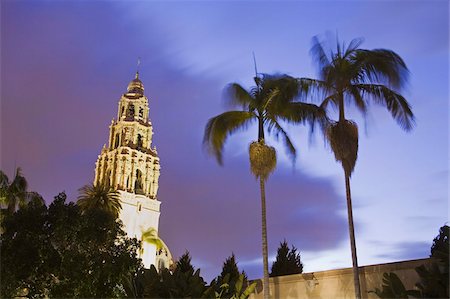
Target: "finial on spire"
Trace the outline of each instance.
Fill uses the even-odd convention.
[[[139,68],[141,63],[141,59],[142,58],[138,57],[137,64],[137,69],[135,78],[138,79],[139,77]]]

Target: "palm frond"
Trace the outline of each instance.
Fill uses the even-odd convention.
[[[165,247],[165,243],[159,238],[158,233],[155,228],[152,227],[142,232],[141,241],[155,245],[157,250],[159,250]]]
[[[364,117],[367,115],[367,107],[366,103],[361,95],[360,90],[356,87],[354,85],[350,85],[347,91],[349,95],[353,98],[355,106],[356,106],[358,110],[362,113]]]
[[[354,86],[361,91],[363,96],[367,96],[371,98],[374,102],[378,104],[386,107],[402,129],[406,131],[410,131],[414,126],[415,120],[411,107],[405,98],[401,95],[383,85],[371,84],[359,84]]]
[[[204,145],[211,154],[214,155],[220,165],[222,165],[223,161],[222,154],[224,144],[228,136],[236,131],[241,129],[245,129],[252,121],[256,119],[256,115],[252,112],[242,111],[230,111],[221,114],[217,116],[210,119],[209,120],[205,128],[203,142]]]
[[[336,94],[332,94],[323,99],[322,104],[321,102],[320,106],[322,109],[326,109],[330,106],[329,105],[333,108],[338,108],[339,106],[338,99],[338,95]]]
[[[310,53],[313,58],[317,63],[319,67],[320,77],[322,80],[325,76],[324,75],[324,71],[326,67],[330,66],[331,62],[327,56],[324,48],[317,35],[312,38],[312,46],[310,52]]]
[[[15,176],[13,180],[2,194],[6,197],[4,199],[2,195],[2,200],[6,199],[8,206],[8,212],[13,214],[18,205],[23,206],[26,199],[28,184],[25,178],[22,174],[21,168],[17,168]]]
[[[17,195],[22,194],[24,195],[28,187],[28,184],[25,178],[22,174],[21,168],[17,168],[15,177],[14,178],[9,187],[12,193]]]
[[[351,62],[357,66],[358,70],[358,83],[377,83],[391,86],[397,89],[404,87],[408,80],[409,74],[408,68],[403,60],[399,55],[392,51],[383,49],[365,50],[361,49],[355,52]]]
[[[99,184],[95,185],[86,185],[80,188],[79,191],[80,195],[78,196],[77,205],[85,212],[91,210],[97,209],[102,210],[111,214],[117,217],[122,207],[120,201],[120,196],[118,192],[112,189],[108,186],[104,184]]]
[[[0,169],[0,203],[1,205],[8,204],[8,195],[9,179],[7,175],[2,171]]]
[[[364,39],[362,38],[356,38],[354,39],[353,39],[345,50],[345,52],[343,56],[344,59],[346,59],[351,55],[355,52],[354,51],[358,49],[360,45],[364,42]]]
[[[324,109],[319,106],[312,104],[300,102],[293,102],[295,103],[290,103],[286,105],[281,109],[277,111],[278,117],[289,122],[296,123],[307,123],[311,125],[317,122],[322,122],[320,121],[326,120],[327,117]]]
[[[262,86],[263,90],[267,90],[268,92],[272,92],[277,89],[276,102],[279,103],[285,103],[290,102],[298,96],[299,92],[299,83],[297,79],[288,75],[282,74],[271,75],[263,74],[263,82]]]
[[[306,101],[308,99],[321,100],[327,96],[332,91],[332,87],[328,85],[325,81],[307,78],[298,78],[299,92],[299,97],[302,101]]]
[[[270,129],[275,131],[275,136],[278,140],[278,138],[280,134],[283,138],[284,144],[288,152],[288,155],[293,163],[295,163],[296,157],[296,150],[287,133],[275,119],[269,118],[271,119],[267,119],[269,128]]]
[[[7,188],[8,185],[9,187],[9,179],[7,175],[2,171],[0,169],[0,188]]]
[[[294,78],[290,76],[282,74],[269,75],[267,74],[261,74],[261,79],[260,87],[256,96],[257,108],[260,114],[262,114],[269,110],[293,101],[293,99],[297,97],[299,93],[299,85],[298,81]]]
[[[250,91],[250,93],[246,90],[240,85],[236,83],[231,83],[224,88],[224,92],[223,97],[227,104],[231,106],[231,107],[235,107],[238,106],[243,108],[244,109],[248,109],[255,106],[255,100],[251,93]]]

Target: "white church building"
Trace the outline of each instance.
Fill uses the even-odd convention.
[[[171,267],[172,261],[171,253],[166,245],[158,236],[158,232],[161,202],[157,200],[158,183],[160,172],[160,161],[156,149],[152,144],[153,129],[149,117],[149,108],[148,99],[144,94],[144,84],[140,81],[138,71],[135,77],[129,84],[126,92],[121,97],[118,104],[117,119],[113,119],[110,126],[108,145],[104,145],[96,163],[94,185],[101,184],[106,184],[119,193],[122,207],[118,218],[123,222],[123,228],[129,237],[134,237],[142,241],[142,250],[139,255],[143,262],[145,268],[149,268],[153,264],[158,269]],[[154,238],[150,242],[143,240],[143,234]]]

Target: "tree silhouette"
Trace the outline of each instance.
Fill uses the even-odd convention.
[[[190,252],[186,251],[185,252],[176,263],[176,267],[177,271],[184,273],[190,272],[194,272],[194,268],[191,262]]]
[[[10,183],[8,176],[4,172],[0,170],[0,205],[7,205],[6,212],[9,214],[13,214],[18,207],[21,208],[26,206],[29,202],[33,201],[37,204],[44,204],[43,198],[37,192],[28,192],[28,183],[25,177],[23,176],[21,168],[17,168],[15,174],[14,179]]]
[[[223,264],[222,269],[220,276],[222,278],[226,276],[227,274],[230,275],[230,280],[234,280],[238,278],[241,273],[240,273],[236,262],[234,253],[229,257],[227,258]]]
[[[227,258],[223,264],[221,274],[215,279],[211,283],[210,288],[210,292],[213,290],[217,294],[221,294],[221,298],[232,298],[237,293],[239,293],[245,289],[249,284],[247,276],[244,271],[240,272],[237,264],[236,259],[234,253],[231,256]]]
[[[111,214],[101,210],[91,210],[81,213],[80,208],[73,203],[65,203],[66,195],[61,192],[48,208],[44,205],[38,205],[32,202],[5,220],[5,232],[0,236],[1,272],[2,282],[0,288],[2,298],[10,298],[18,296],[33,298],[49,297],[60,298],[72,298],[76,297],[87,298],[98,297],[102,298],[119,297],[125,296],[123,288],[130,273],[133,274],[141,268],[141,263],[136,254],[140,243],[135,239],[128,238],[121,225]]]
[[[276,260],[272,265],[271,273],[270,276],[273,277],[294,274],[298,274],[303,272],[303,265],[300,258],[300,254],[297,252],[297,248],[293,246],[289,250],[288,244],[285,239],[280,245],[277,251],[277,255]]]
[[[449,225],[445,225],[441,227],[439,231],[439,235],[434,238],[433,243],[431,249],[431,257],[435,258],[443,262],[446,269],[450,268],[449,267],[450,242],[449,241]]]
[[[431,263],[419,265],[415,270],[419,278],[419,282],[415,284],[415,289],[411,290],[406,290],[405,286],[398,276],[392,272],[383,274],[382,284],[382,288],[369,291],[369,293],[374,293],[380,298],[439,298],[449,298],[449,258],[450,254],[449,233],[449,226],[445,225],[440,228],[439,235],[433,240],[433,244],[431,248]]]

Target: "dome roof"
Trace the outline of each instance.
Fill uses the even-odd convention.
[[[135,93],[143,95],[144,93],[144,86],[142,82],[139,78],[139,74],[137,71],[136,75],[135,79],[134,79],[128,84],[127,91],[129,93]]]

